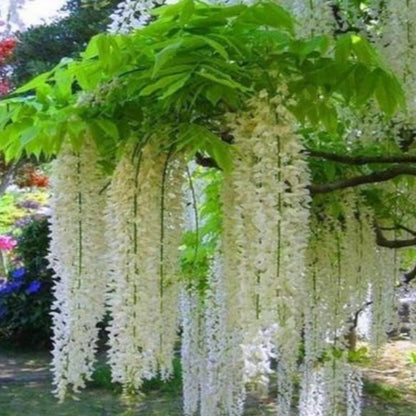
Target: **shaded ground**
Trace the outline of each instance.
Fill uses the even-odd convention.
[[[41,353],[32,352],[15,354],[9,351],[4,351],[0,350],[0,387],[4,387],[6,385],[27,383],[45,381],[50,381],[51,377],[49,369],[49,364],[50,358],[47,353],[39,352]]]
[[[173,416],[180,415],[181,406],[180,401],[171,397],[158,397],[158,393],[152,393],[141,403],[129,408],[122,405],[118,394],[106,389],[91,387],[82,392],[78,399],[68,400],[62,404],[58,403],[56,399],[51,392],[52,388],[51,384],[52,378],[49,368],[50,356],[45,353],[24,353],[14,354],[8,351],[0,351],[0,416],[7,416],[122,416],[142,415],[167,416]]]
[[[416,344],[412,342],[404,340],[398,340],[387,344],[384,350],[377,356],[372,359],[368,368],[363,373],[372,380],[394,387],[403,393],[403,398],[412,402],[416,403]],[[415,358],[412,362],[412,353],[415,354]]]
[[[0,351],[0,416],[137,416],[182,416],[180,399],[177,393],[167,392],[151,391],[142,402],[129,409],[121,404],[119,395],[108,389],[91,387],[82,393],[79,400],[69,400],[62,404],[57,403],[51,392],[51,376],[49,370],[50,357],[44,353],[15,353]],[[363,416],[416,416],[416,346],[407,341],[398,341],[388,345],[384,352],[367,364],[364,369],[366,383]],[[273,400],[260,403],[250,400],[245,416],[263,416],[275,414],[273,410]],[[413,361],[410,353],[415,353]]]
[[[387,416],[391,415],[400,416],[416,416],[416,349],[416,344],[409,341],[400,340],[388,343],[383,351],[377,356],[371,359],[369,365],[364,368],[364,375],[366,379],[366,389],[367,393],[365,398],[363,416]],[[412,361],[412,353],[415,355]]]

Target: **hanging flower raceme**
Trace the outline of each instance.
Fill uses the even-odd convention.
[[[180,298],[181,322],[182,333],[181,342],[181,353],[183,393],[183,411],[185,416],[194,416],[200,407],[202,390],[201,386],[206,377],[205,356],[206,358],[205,345],[205,329],[201,318],[202,314],[202,303],[197,289],[195,288],[183,288]]]
[[[360,371],[351,365],[347,363],[346,354],[339,356],[334,356],[327,357],[323,363],[317,364],[314,368],[305,367],[302,375],[302,379],[299,404],[299,414],[302,416],[359,416],[361,413],[362,380]]]
[[[226,414],[232,416],[238,416],[243,414],[246,393],[245,388],[246,379],[244,375],[244,358],[241,344],[243,340],[241,328],[237,327],[231,327],[228,312],[229,305],[228,288],[226,282],[227,277],[222,270],[222,259],[218,254],[214,259],[208,282],[209,288],[205,293],[204,329],[205,339],[204,360],[205,376],[200,382],[201,395],[200,416],[221,415]]]
[[[114,13],[110,16],[111,22],[108,28],[109,33],[128,33],[135,29],[141,28],[150,22],[151,18],[150,10],[165,3],[165,0],[124,0],[119,3]]]
[[[234,140],[237,155],[233,172],[224,178],[223,200],[223,232],[221,244],[221,271],[223,275],[225,315],[223,332],[229,339],[224,343],[226,351],[232,351],[230,355],[241,356],[241,344],[246,352],[253,347],[252,340],[259,337],[259,333],[277,325],[273,342],[280,361],[281,381],[279,399],[279,413],[286,416],[290,406],[291,396],[291,379],[296,369],[296,351],[299,345],[302,322],[300,315],[305,262],[304,258],[308,237],[308,214],[310,197],[307,188],[309,180],[308,169],[302,155],[302,147],[292,130],[293,122],[286,109],[282,106],[280,97],[271,100],[264,94],[251,102],[247,113],[230,116],[228,122]],[[233,382],[237,386],[245,387],[241,380],[247,372],[243,367]],[[223,386],[220,391],[230,387]],[[264,369],[264,362],[260,361]]]
[[[63,400],[69,389],[76,393],[92,375],[98,333],[97,325],[104,315],[104,300],[106,284],[105,271],[102,265],[105,252],[104,226],[101,214],[104,208],[105,200],[101,194],[105,182],[98,166],[98,154],[95,145],[91,140],[87,140],[83,148],[76,153],[66,144],[53,164],[51,179],[52,196],[51,201],[51,242],[49,260],[56,276],[54,290],[55,300],[52,307],[53,323],[53,370],[57,396]]]
[[[416,12],[416,3],[405,0],[393,0],[379,6],[380,13],[377,27],[378,35],[374,40],[387,60],[389,64],[396,72],[404,84],[408,107],[408,121],[413,124],[416,111],[416,52],[414,47],[416,40],[416,25],[413,18]]]
[[[279,3],[292,13],[297,20],[303,24],[298,25],[298,32],[301,37],[307,38],[319,34],[319,35],[326,34],[332,34],[334,30],[336,23],[334,19],[331,4],[328,0],[312,0],[308,1],[302,0],[280,0]]]
[[[366,335],[375,347],[379,347],[386,338],[386,333],[391,325],[394,306],[394,282],[395,268],[394,253],[377,248],[374,230],[374,215],[353,191],[344,191],[337,197],[338,209],[333,216],[322,207],[314,212],[312,225],[314,230],[308,249],[308,278],[306,284],[308,295],[305,302],[305,320],[304,337],[305,353],[303,378],[305,385],[300,404],[301,416],[307,416],[316,414],[329,415],[344,414],[359,415],[361,382],[359,372],[350,365],[344,364],[347,349],[354,346],[354,333],[358,315],[370,305],[370,310],[366,311],[369,321]],[[332,363],[321,366],[322,361]]]
[[[308,364],[314,365],[328,347],[341,349],[348,348],[347,341],[347,336],[351,328],[355,314],[361,310],[368,300],[368,288],[374,276],[378,276],[378,267],[377,250],[372,227],[373,217],[357,199],[353,191],[342,193],[337,200],[340,207],[337,217],[332,216],[323,209],[318,209],[313,218],[314,233],[310,241],[308,252],[309,273],[306,289],[309,295],[305,303],[305,359]]]
[[[172,373],[172,362],[175,342],[177,338],[178,314],[178,286],[177,265],[178,250],[181,234],[182,182],[184,169],[181,160],[164,153],[160,153],[150,145],[127,149],[116,169],[108,194],[108,205],[106,213],[108,238],[110,242],[110,248],[108,256],[109,280],[108,302],[111,315],[109,334],[109,359],[112,370],[113,380],[122,383],[126,392],[139,389],[144,379],[152,378],[160,372],[162,378],[168,378]]]
[[[222,174],[219,172],[202,170],[192,162],[188,164],[187,172],[188,182],[184,190],[185,198],[185,213],[186,223],[185,248],[182,253],[183,271],[181,302],[182,339],[181,348],[182,375],[183,393],[183,410],[185,416],[193,416],[198,413],[202,415],[212,415],[218,412],[219,400],[222,396],[217,390],[217,386],[223,386],[216,376],[216,369],[227,363],[227,359],[216,354],[219,350],[214,340],[227,339],[221,331],[224,327],[222,322],[224,302],[218,301],[223,295],[222,286],[216,279],[217,274],[209,272],[211,260],[214,256],[213,270],[219,267],[219,257],[214,255],[218,241],[218,228],[220,213],[220,204],[218,200],[218,195]]]

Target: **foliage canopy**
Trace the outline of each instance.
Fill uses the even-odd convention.
[[[9,160],[27,154],[50,156],[58,152],[65,137],[69,136],[75,149],[80,148],[85,132],[92,133],[104,157],[111,163],[119,148],[132,136],[144,140],[151,128],[165,132],[166,141],[162,146],[188,150],[192,153],[204,151],[214,158],[221,168],[229,169],[232,158],[227,144],[220,139],[222,115],[244,107],[246,99],[262,90],[274,93],[279,88],[286,96],[286,106],[304,126],[320,127],[334,135],[338,128],[338,108],[341,103],[358,108],[375,95],[381,109],[391,115],[403,102],[403,94],[397,80],[384,65],[368,41],[356,34],[345,34],[334,40],[322,35],[305,41],[294,36],[294,20],[284,9],[269,0],[249,5],[221,6],[185,0],[176,4],[154,9],[156,20],[148,26],[129,35],[100,34],[92,39],[79,60],[65,59],[52,70],[42,74],[20,88],[0,105],[1,147]]]

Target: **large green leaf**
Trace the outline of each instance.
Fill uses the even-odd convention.
[[[159,79],[155,82],[143,88],[140,93],[141,96],[148,96],[161,89],[169,87],[173,84],[184,79],[185,79],[185,83],[187,78],[187,74],[179,73],[180,74],[175,74],[166,76]]]
[[[152,74],[152,77],[155,77],[163,67],[169,63],[176,54],[183,44],[183,40],[179,40],[172,43],[156,54],[155,61]]]
[[[294,23],[292,17],[285,9],[273,2],[258,2],[241,13],[237,21],[239,23],[247,22],[248,23],[253,23],[270,27],[289,30],[288,31],[293,33],[294,27]]]

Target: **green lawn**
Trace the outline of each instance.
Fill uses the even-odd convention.
[[[99,369],[95,382],[79,395],[78,400],[68,400],[60,405],[51,392],[51,380],[48,368],[49,358],[45,353],[17,353],[0,351],[0,416],[162,416],[182,416],[180,392],[180,382],[176,381],[167,386],[155,381],[146,385],[147,394],[141,401],[129,408],[122,404],[119,392],[110,385],[108,373],[104,366]],[[366,382],[363,416],[416,416],[415,383],[405,371],[410,369],[404,351],[397,349],[388,353],[389,360],[395,357],[393,362],[382,359],[370,366],[370,371],[389,376],[384,380],[370,377],[372,381]],[[274,399],[270,398],[261,403],[249,398],[245,416],[258,416],[275,415],[273,403]],[[392,378],[390,369],[397,367],[397,371]],[[8,376],[13,373],[13,377]]]

